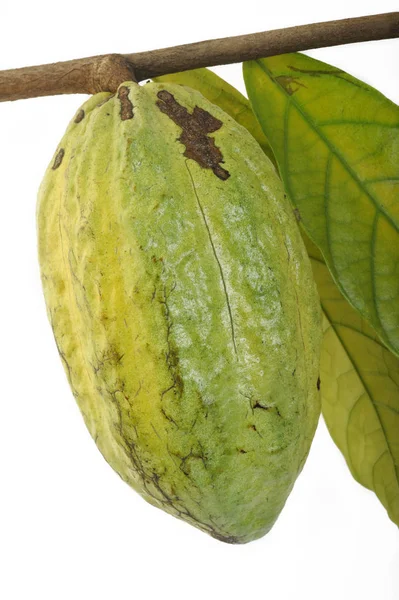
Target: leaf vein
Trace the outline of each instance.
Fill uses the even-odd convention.
[[[348,349],[338,330],[335,326],[335,324],[324,307],[323,306],[323,311],[335,333],[344,351],[352,365],[370,401],[370,403],[373,408],[385,439],[386,445],[393,463],[395,466],[392,449],[380,415],[368,385],[364,378],[362,373],[355,360]],[[348,414],[348,424],[354,409],[360,400],[362,396],[359,397],[351,408]],[[397,473],[397,483],[399,487],[399,476]],[[353,467],[352,461],[350,458],[353,470],[356,471]],[[348,426],[346,433],[348,437]],[[347,447],[350,448],[347,440]],[[349,457],[349,452],[348,450],[347,456]]]
[[[279,87],[281,92],[286,98],[287,102],[297,110],[308,125],[321,139],[329,150],[335,155],[361,190],[362,190],[372,203],[377,211],[384,215],[384,216],[391,224],[396,231],[399,232],[399,226],[395,222],[389,213],[386,212],[374,196],[366,187],[356,172],[351,167],[346,159],[330,141],[327,136],[323,133],[307,112],[306,113],[296,100],[294,95],[288,96],[287,92],[280,85]],[[272,74],[261,61],[257,61],[261,68],[272,81],[275,81]]]

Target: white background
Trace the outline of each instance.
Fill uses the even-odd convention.
[[[232,599],[244,598],[327,600],[399,600],[399,534],[374,495],[355,483],[321,422],[307,463],[274,529],[265,538],[244,546],[228,546],[146,504],[107,466],[87,432],[66,381],[47,320],[40,284],[36,252],[35,207],[37,187],[67,124],[85,97],[65,96],[0,104],[0,163],[1,167],[0,270],[1,367],[0,432],[1,485],[0,500],[0,597],[5,600],[179,599]],[[1,1],[0,70],[111,52],[131,52],[317,21],[398,10],[397,1],[284,1],[272,2],[249,0],[239,3],[210,0],[145,2],[114,0],[106,4],[80,1]],[[309,54],[333,64],[374,85],[394,101],[399,102],[399,39],[313,51]],[[244,91],[239,65],[215,68],[216,72]]]

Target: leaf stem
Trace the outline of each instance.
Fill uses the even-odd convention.
[[[0,101],[6,101],[52,95],[81,93],[92,94],[101,91],[114,92],[122,81],[135,79],[139,81],[161,75],[203,67],[234,63],[303,50],[367,41],[395,38],[399,37],[399,11],[382,14],[317,23],[239,36],[210,40],[167,48],[124,55],[113,54],[85,58],[50,64],[0,71]]]

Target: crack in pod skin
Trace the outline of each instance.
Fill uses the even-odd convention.
[[[320,411],[317,385],[321,337],[320,308],[310,265],[292,211],[272,165],[247,131],[196,92],[178,85],[124,82],[115,95],[103,93],[91,97],[75,115],[50,164],[40,188],[37,214],[40,266],[48,314],[69,382],[88,428],[103,456],[125,481],[151,503],[228,543],[246,543],[267,533],[279,515],[308,454]]]

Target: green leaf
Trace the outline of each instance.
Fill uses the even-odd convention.
[[[378,333],[387,346],[399,355],[399,108],[376,90],[336,68],[301,54],[288,54],[244,63],[244,76],[251,104],[273,149],[286,190],[298,210],[305,230],[320,249],[336,282],[345,296]]]
[[[198,91],[208,100],[221,108],[241,125],[247,129],[258,142],[267,156],[273,163],[276,167],[276,161],[271,148],[261,127],[254,115],[249,102],[238,90],[229,84],[210,70],[204,68],[161,76],[154,78],[154,81],[174,83],[190,87]]]
[[[364,486],[374,491],[387,510],[392,521],[399,525],[399,359],[389,352],[369,325],[348,303],[337,288],[317,247],[303,234],[317,284],[324,315],[324,334],[321,358],[321,388],[323,416],[333,439],[343,454],[355,479]]]

